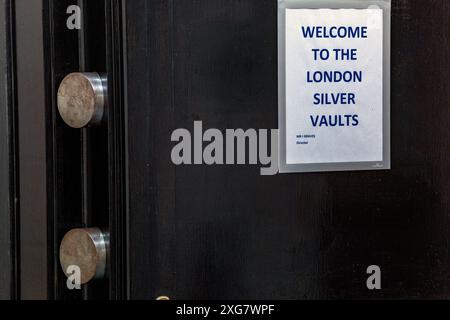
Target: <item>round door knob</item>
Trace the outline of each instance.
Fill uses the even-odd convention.
[[[106,78],[97,73],[71,73],[64,78],[59,87],[57,98],[57,102],[59,113],[66,124],[73,128],[79,129],[89,126],[93,126],[101,124],[103,117],[107,91]]]
[[[73,267],[79,268],[81,280],[81,284],[85,284],[95,279],[102,279],[106,277],[109,246],[109,233],[104,233],[99,229],[93,228],[91,229],[74,229],[67,233],[63,239],[60,248],[60,262],[64,272],[68,277]]]

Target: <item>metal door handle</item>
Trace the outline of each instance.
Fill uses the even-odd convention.
[[[109,233],[105,233],[97,228],[93,228],[89,229],[74,229],[67,233],[61,243],[60,248],[60,262],[64,272],[69,277],[68,270],[73,266],[78,267],[81,273],[81,284],[85,284],[95,279],[102,279],[106,278],[107,272],[107,262],[109,254]]]
[[[73,128],[79,129],[89,126],[96,126],[101,124],[104,114],[104,110],[107,99],[107,82],[106,77],[94,72],[95,73],[72,73],[66,76],[60,84],[57,96],[57,102],[59,113],[66,124]]]

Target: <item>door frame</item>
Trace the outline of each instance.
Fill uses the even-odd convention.
[[[16,121],[17,117],[15,105],[14,60],[14,25],[12,22],[14,18],[13,6],[10,0],[0,0],[0,64],[3,71],[0,74],[0,103],[2,107],[0,111],[0,219],[0,252],[3,252],[0,256],[0,300],[16,299],[19,293],[16,272],[17,274],[16,233],[18,204],[16,200],[18,195],[17,184],[17,131],[17,125]]]

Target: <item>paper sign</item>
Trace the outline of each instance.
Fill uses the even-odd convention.
[[[287,165],[358,163],[366,162],[371,163],[383,162],[384,151],[383,98],[383,9],[286,9],[285,18],[285,113],[285,160]]]

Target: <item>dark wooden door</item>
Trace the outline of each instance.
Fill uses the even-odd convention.
[[[9,137],[0,147],[10,152],[10,157],[2,157],[2,167],[9,171],[8,182],[1,185],[7,223],[0,247],[12,249],[10,256],[0,262],[7,284],[0,295],[25,299],[156,299],[159,295],[177,299],[254,299],[445,298],[449,296],[450,192],[450,86],[448,80],[450,73],[450,3],[446,0],[392,0],[392,171],[299,174],[260,176],[259,166],[175,166],[171,159],[171,133],[180,127],[193,131],[194,121],[202,121],[205,129],[276,129],[278,124],[277,73],[277,2],[272,0],[77,0],[83,11],[83,30],[68,30],[66,8],[74,3],[69,0],[5,1],[14,39],[1,39],[11,50],[0,49],[11,60],[6,97],[0,96],[10,106],[0,113],[0,127]],[[58,259],[58,246],[66,231],[81,227],[97,227],[110,231],[111,241],[107,279],[85,286],[81,292],[67,290]],[[63,123],[56,110],[56,90],[63,77],[73,71],[94,71],[108,75],[108,105],[104,123],[99,127],[73,131]],[[369,291],[366,286],[366,268],[371,265],[381,266],[383,290]]]
[[[450,23],[450,3],[442,0],[431,1],[393,0],[392,26],[392,170],[381,172],[357,172],[283,175],[262,178],[256,166],[174,166],[171,161],[171,134],[174,129],[186,128],[193,132],[193,121],[201,120],[206,128],[277,128],[277,1],[246,0],[152,1],[137,0],[125,2],[126,42],[126,88],[125,105],[127,116],[129,274],[130,298],[152,299],[161,294],[178,299],[424,298],[448,298],[450,179],[449,153],[450,131],[449,43]],[[382,272],[382,291],[368,291],[366,268],[371,265],[379,265]]]

